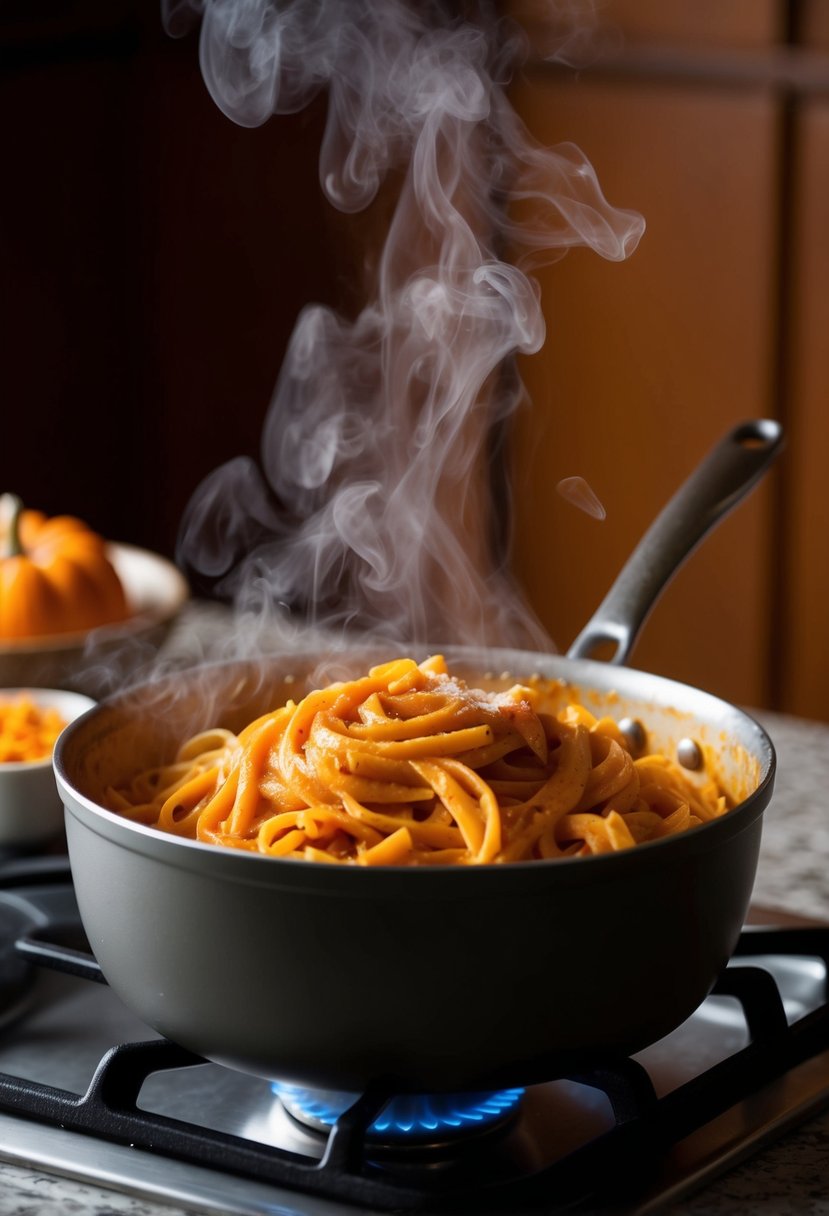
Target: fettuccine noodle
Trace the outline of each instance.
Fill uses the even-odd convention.
[[[363,865],[430,865],[499,863],[605,853],[680,832],[725,813],[729,801],[713,780],[698,786],[670,759],[658,753],[635,758],[624,735],[611,717],[598,718],[576,703],[557,713],[545,712],[540,690],[519,685],[501,693],[473,689],[449,673],[441,655],[419,664],[404,657],[373,668],[364,677],[319,689],[259,717],[237,735],[223,729],[208,730],[184,742],[173,764],[139,773],[123,788],[108,790],[108,809],[176,836],[283,858]]]

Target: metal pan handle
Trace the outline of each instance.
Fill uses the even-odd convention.
[[[760,479],[784,446],[782,426],[772,419],[760,419],[742,423],[727,434],[714,448],[669,501],[638,544],[595,613],[568,650],[568,658],[591,658],[599,647],[615,643],[616,651],[608,661],[618,665],[625,661],[647,617],[666,584],[708,532],[736,506]]]

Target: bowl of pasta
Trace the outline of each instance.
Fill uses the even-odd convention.
[[[7,847],[31,847],[58,835],[63,823],[62,805],[55,783],[52,765],[52,753],[56,739],[68,723],[93,707],[94,701],[85,696],[61,689],[0,688],[0,845]]]
[[[109,697],[62,734],[53,756],[79,910],[94,954],[110,986],[150,1027],[208,1060],[267,1077],[354,1092],[379,1079],[408,1091],[453,1091],[532,1083],[590,1053],[631,1054],[678,1027],[706,997],[736,945],[748,907],[775,769],[774,747],[764,729],[744,711],[704,691],[621,665],[646,611],[678,560],[756,481],[779,447],[779,429],[766,423],[743,426],[721,443],[665,509],[568,655],[457,646],[386,649],[356,641],[325,655],[317,651],[195,667]],[[613,662],[588,657],[596,640],[617,642]]]

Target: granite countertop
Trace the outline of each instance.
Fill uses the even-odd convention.
[[[767,728],[778,753],[778,771],[775,793],[764,818],[763,842],[754,895],[755,904],[829,922],[829,803],[826,790],[829,766],[829,724],[810,722],[761,711],[755,715]],[[671,1209],[672,1216],[724,1216],[763,1213],[773,1216],[829,1216],[829,1109],[786,1135],[694,1196]],[[0,1216],[36,1216],[40,1213],[103,1216],[172,1216],[186,1209],[154,1203],[0,1162]],[[194,638],[186,629],[170,644],[185,652],[184,637]],[[297,1196],[296,1213],[303,1213],[301,1196]]]
[[[777,750],[777,777],[773,798],[764,816],[763,840],[753,898],[757,905],[829,922],[829,800],[826,789],[829,760],[829,725],[763,712],[754,714],[766,728]],[[771,1216],[827,1216],[829,1212],[829,1109],[771,1145],[694,1196],[670,1210],[673,1216],[725,1216],[762,1213]]]

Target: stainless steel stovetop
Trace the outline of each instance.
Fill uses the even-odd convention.
[[[700,1186],[829,1102],[829,1025],[825,960],[829,947],[829,928],[811,927],[804,933],[788,929],[748,929],[717,990],[682,1027],[617,1070],[587,1061],[565,1070],[560,1079],[528,1087],[515,1115],[503,1129],[473,1136],[458,1154],[426,1150],[361,1151],[343,1127],[331,1138],[300,1126],[285,1110],[269,1082],[206,1063],[185,1062],[130,1013],[105,985],[52,970],[24,970],[33,983],[15,996],[7,992],[7,1013],[0,1040],[0,1159],[204,1212],[322,1216],[403,1211],[545,1213],[570,1211],[654,1213]],[[29,934],[25,921],[33,892],[54,923],[70,924],[75,913],[73,892],[57,869],[48,881],[5,891],[0,920],[31,939],[24,957],[30,961],[51,928],[44,917]],[[141,1050],[122,1052],[93,1087],[104,1109],[103,1132],[71,1130],[87,1119],[84,1098],[101,1061],[116,1044],[153,1043],[146,1064]],[[344,1198],[338,1196],[337,1171],[345,1176]],[[264,1180],[250,1174],[264,1168]]]

